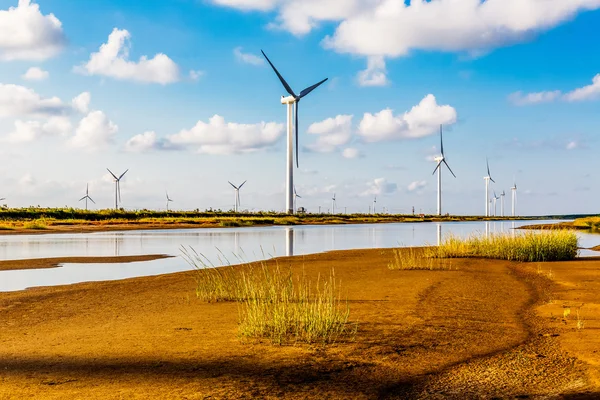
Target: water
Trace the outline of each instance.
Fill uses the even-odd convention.
[[[34,270],[0,271],[0,291],[14,291],[37,286],[49,286],[91,281],[113,280],[183,271],[193,268],[181,257],[181,247],[191,247],[203,255],[214,265],[259,260],[275,256],[313,254],[326,251],[365,248],[382,248],[402,246],[416,246],[439,243],[443,236],[449,234],[465,237],[475,233],[490,233],[511,232],[514,227],[546,221],[518,221],[514,222],[464,222],[376,224],[279,227],[263,227],[108,232],[96,233],[32,235],[12,235],[0,236],[0,257],[5,260],[78,256],[124,256],[154,254],[168,254],[176,257],[144,262],[108,264],[65,264],[59,268]],[[600,243],[600,236],[579,233],[581,247],[591,247]],[[600,253],[583,250],[581,255],[596,255]]]

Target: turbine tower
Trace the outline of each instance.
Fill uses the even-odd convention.
[[[286,185],[286,204],[285,209],[288,214],[293,214],[294,210],[293,205],[293,144],[295,135],[296,165],[298,167],[298,114],[298,107],[300,100],[311,92],[327,80],[326,78],[319,82],[302,90],[299,94],[296,94],[271,62],[264,52],[260,50],[278,77],[289,96],[285,97],[281,96],[281,103],[287,105],[287,162]],[[295,130],[293,127],[293,113],[295,107]]]
[[[504,206],[505,194],[506,196],[504,189],[503,192],[500,194],[501,198],[501,216],[504,217],[505,215],[504,210]]]
[[[294,205],[294,213],[298,212],[297,211],[297,198],[302,198],[301,196],[297,194],[295,186],[294,187]]]
[[[492,199],[493,201],[493,214],[495,218],[497,215],[497,200],[501,198],[500,197],[496,195],[495,190],[493,193],[494,195]]]
[[[232,183],[228,181],[229,184],[233,187],[235,191],[234,208],[234,212],[237,213],[239,209],[240,205],[240,200],[239,191],[246,182],[245,180],[242,184],[241,184],[238,186],[233,185]]]
[[[117,178],[117,177],[111,170],[107,168],[108,172],[114,177],[115,181],[115,209],[118,210],[119,208],[119,202],[121,202],[120,182],[121,180],[128,171],[128,169],[124,172]]]
[[[96,204],[94,200],[89,196],[89,184],[86,184],[86,192],[85,196],[80,199],[79,201],[85,200],[85,209],[87,212],[88,208],[88,199],[93,202],[92,203]],[[2,199],[0,199],[0,200],[4,200]]]
[[[489,166],[489,162],[487,158],[486,157],[487,171],[487,176],[484,177],[485,183],[485,202],[486,212],[485,216],[488,217],[490,216],[489,205],[488,206],[489,196],[489,185],[490,181],[494,183],[495,183],[491,176]]]
[[[375,195],[373,202],[373,214],[376,214],[376,208],[377,198]]]
[[[335,214],[336,200],[336,195],[335,192],[332,198],[332,210],[331,214]]]
[[[516,212],[516,208],[517,192],[517,188],[516,181],[511,189],[512,193],[512,215],[514,218]]]
[[[166,210],[169,211],[169,203],[172,202],[174,201],[169,197],[168,192],[167,190],[166,192]]]
[[[443,147],[443,143],[442,130],[443,126],[440,124],[440,143],[441,155],[433,159],[438,163],[432,174],[433,175],[437,170],[438,174],[438,187],[437,208],[437,212],[438,216],[442,216],[442,169],[441,167],[442,163],[445,164],[448,169],[455,178],[457,178],[447,163],[445,159]]]

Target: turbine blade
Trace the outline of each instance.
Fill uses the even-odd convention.
[[[490,179],[493,183],[497,183],[491,178],[492,177],[488,175]]]
[[[233,188],[237,190],[238,188],[230,182],[228,180],[228,182]]]
[[[119,180],[128,172],[128,169],[120,175]]]
[[[442,131],[442,126],[444,125],[440,124],[440,136],[441,150],[441,154],[443,158],[444,156],[443,144]]]
[[[107,168],[108,171],[114,178],[116,180],[118,179],[114,173],[109,169]]]
[[[295,108],[295,134],[296,154],[296,160],[297,168],[299,168],[298,150],[299,144],[298,120],[298,111],[299,101],[296,101]]]
[[[295,196],[298,198],[302,198],[302,196],[298,195]]]
[[[90,197],[88,195],[88,198],[91,202],[92,200],[92,203],[96,204],[94,200]]]
[[[86,199],[87,196],[85,196],[80,199],[78,200],[81,201],[83,200]]]
[[[248,181],[244,181],[238,188],[238,190],[242,188],[242,186]]]
[[[300,92],[299,98],[303,98],[315,89],[329,79],[327,78],[326,78],[321,81],[311,86],[306,88]]]
[[[292,89],[269,59],[264,52],[264,51],[261,50],[261,52],[268,62],[278,77],[284,87],[289,94],[296,98],[298,97],[293,91]]]
[[[489,161],[486,156],[487,173],[489,178],[490,177],[491,178],[489,166]]]
[[[451,169],[445,159],[444,158],[443,162],[449,170],[454,177],[456,178],[456,176]]]
[[[438,162],[438,163],[432,174],[433,175],[434,175],[436,171],[440,168],[441,162],[442,161]]]

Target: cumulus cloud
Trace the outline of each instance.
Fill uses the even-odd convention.
[[[271,147],[280,139],[284,130],[283,124],[272,122],[263,122],[255,124],[243,124],[227,122],[220,115],[213,115],[208,122],[198,121],[196,125],[189,130],[185,129],[176,134],[167,137],[167,144],[170,146],[191,148],[200,153],[213,154],[251,153]]]
[[[45,123],[40,121],[28,121],[16,120],[14,123],[14,130],[10,132],[6,139],[7,142],[18,143],[32,142],[44,136],[66,136],[71,132],[72,126],[70,120],[65,117],[50,117]]]
[[[382,56],[370,56],[367,61],[367,69],[359,72],[357,76],[358,82],[360,86],[384,86],[388,84],[387,74],[385,60]]]
[[[362,152],[361,151],[355,148],[345,148],[342,152],[342,156],[345,158],[349,159],[353,159],[358,158],[363,156]]]
[[[572,102],[579,101],[592,100],[596,99],[600,97],[600,74],[597,74],[593,79],[591,84],[574,90],[564,95],[564,100]]]
[[[0,10],[0,60],[45,60],[58,54],[63,48],[66,42],[61,23],[53,14],[43,15],[38,4],[33,3],[29,0],[19,0],[17,7],[11,7],[7,10]]]
[[[79,73],[90,75],[97,75],[106,76],[121,80],[128,80],[146,83],[150,83],[167,84],[179,81],[179,67],[166,55],[160,52],[150,59],[146,56],[142,56],[137,62],[129,60],[129,40],[131,36],[127,30],[120,30],[115,28],[108,37],[107,43],[102,44],[98,52],[92,53],[87,63],[77,66],[74,70]]]
[[[367,183],[367,190],[361,193],[362,196],[373,195],[378,195],[376,196],[391,194],[395,193],[397,190],[397,184],[390,182],[388,182],[386,178],[377,178],[372,181]]]
[[[169,146],[169,144],[163,139],[158,138],[156,133],[153,131],[148,131],[141,134],[136,135],[128,140],[125,146],[125,150],[129,152],[149,152],[147,151],[166,149],[173,148],[173,146]]]
[[[249,53],[245,53],[242,51],[242,47],[236,47],[233,51],[235,58],[240,62],[256,66],[262,66],[265,62],[263,58],[259,56]]]
[[[561,91],[555,90],[557,91],[547,91],[532,93],[525,94],[520,91],[514,93],[509,96],[509,100],[514,104],[520,106],[528,105],[537,104],[555,101],[557,99],[561,97]]]
[[[341,22],[332,37],[326,37],[324,45],[339,52],[371,56],[375,55],[392,57],[405,56],[412,50],[479,53],[529,39],[532,35],[552,28],[572,18],[579,13],[600,8],[600,0],[544,0],[488,0],[483,2],[479,0],[438,0],[434,1],[412,0],[409,4],[396,0],[364,1],[372,5],[366,10],[352,14]]]
[[[317,141],[305,147],[311,151],[325,153],[333,152],[345,145],[350,141],[352,133],[352,115],[339,115],[334,118],[329,118],[323,121],[311,124],[307,130],[307,134],[318,135]]]
[[[455,123],[457,119],[457,114],[455,109],[448,105],[438,105],[435,96],[429,94],[420,103],[404,114],[395,116],[391,109],[385,109],[375,114],[365,113],[362,120],[359,125],[358,133],[366,142],[373,142],[389,140],[397,140],[423,137],[434,134],[438,131],[440,124],[446,125],[450,125]]]
[[[75,135],[69,141],[70,146],[76,148],[80,148],[91,151],[103,148],[110,144],[113,140],[118,130],[118,126],[111,121],[102,111],[92,111],[80,121],[75,132]]]
[[[72,99],[72,107],[77,111],[84,114],[88,112],[89,110],[89,105],[91,101],[91,94],[88,92],[84,92]]]
[[[425,181],[414,181],[407,186],[407,189],[409,192],[413,192],[418,191],[422,189],[427,186],[427,182]]]
[[[70,107],[66,106],[58,97],[44,98],[31,89],[22,86],[11,84],[4,84],[0,83],[0,117],[29,116],[46,116],[59,115],[68,112]]]
[[[49,73],[46,71],[38,67],[30,67],[22,76],[23,80],[36,81],[41,81],[46,79],[49,77]]]

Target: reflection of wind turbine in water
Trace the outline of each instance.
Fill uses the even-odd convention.
[[[285,228],[286,240],[286,256],[293,256],[294,254],[294,229],[291,227],[287,227]]]
[[[485,234],[486,238],[489,237],[490,229],[490,223],[489,221],[485,221]]]
[[[89,196],[89,184],[86,184],[86,195],[79,200],[80,201],[85,200],[85,209],[87,212],[88,208],[88,198],[92,203],[96,204],[94,200]],[[0,200],[4,200],[2,199],[0,199]]]
[[[114,237],[114,254],[115,256],[119,256],[120,254],[120,243],[122,240],[121,234],[115,234]]]
[[[436,229],[437,227],[437,245],[440,246],[442,241],[442,224],[440,223],[438,223]]]

